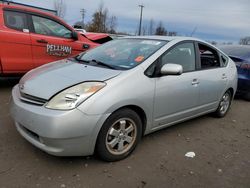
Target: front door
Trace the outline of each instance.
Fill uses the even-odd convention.
[[[166,126],[170,123],[176,122],[180,120],[193,115],[192,113],[195,111],[195,107],[197,107],[199,98],[199,84],[196,69],[195,54],[195,50],[193,42],[186,42],[177,45],[172,49],[168,51],[160,57],[160,62],[161,66],[167,63],[172,63],[179,64],[183,66],[183,73],[180,75],[169,75],[160,77],[155,80],[156,85],[155,90],[154,116],[154,128]]]
[[[65,58],[70,57],[79,53],[83,51],[83,44],[79,41],[72,39],[72,31],[61,24],[51,19],[42,17],[35,15],[31,15],[31,20],[34,30],[31,34],[32,50],[34,57],[35,62],[35,66],[39,66],[50,62]]]

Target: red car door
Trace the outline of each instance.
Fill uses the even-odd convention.
[[[0,19],[1,23],[5,23],[1,26],[0,33],[0,53],[2,68],[2,73],[24,73],[33,68],[34,67],[33,63],[31,45],[31,40],[29,31],[28,27],[27,16],[25,13],[18,12],[10,10],[4,10],[2,14]]]
[[[50,62],[69,57],[78,54],[84,50],[83,42],[78,40],[74,40],[72,37],[72,30],[71,30],[62,24],[48,17],[44,17],[36,15],[31,15],[32,24],[34,29],[31,35],[32,47],[32,51],[34,58],[34,62],[36,67]]]

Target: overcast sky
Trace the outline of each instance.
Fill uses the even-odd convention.
[[[116,15],[118,24],[116,30],[133,33],[138,30],[140,9],[138,5],[142,3],[145,7],[143,11],[143,23],[145,27],[151,18],[156,22],[162,21],[168,31],[177,31],[179,35],[188,36],[194,31],[195,31],[193,36],[207,40],[213,40],[221,42],[225,41],[237,43],[241,37],[250,36],[250,0],[171,0],[132,0],[128,1],[112,0],[64,0],[67,7],[66,12],[65,21],[72,25],[77,21],[81,20],[80,9],[84,8],[86,11],[86,17],[85,22],[91,21],[91,16],[102,2],[109,11],[110,15]],[[39,6],[50,9],[54,9],[53,0],[14,0],[14,1],[35,6]]]

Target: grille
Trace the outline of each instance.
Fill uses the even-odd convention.
[[[37,97],[33,96],[20,92],[20,100],[26,103],[32,104],[40,106],[44,105],[47,101],[48,100]]]
[[[28,135],[37,141],[41,141],[40,140],[39,137],[40,139],[39,135],[28,129],[20,124],[19,125],[20,129],[21,129]]]

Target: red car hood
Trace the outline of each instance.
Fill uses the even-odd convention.
[[[82,34],[81,32],[81,34],[93,42],[95,42],[101,44],[102,44],[111,40],[112,40],[112,39],[109,34],[103,33],[96,33],[89,32]]]

